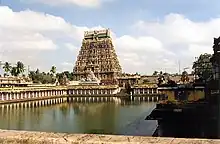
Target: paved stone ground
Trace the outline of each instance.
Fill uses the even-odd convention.
[[[219,144],[220,140],[195,139],[189,139],[169,138],[151,137],[129,136],[124,136],[106,135],[84,134],[75,134],[55,133],[35,132],[4,130],[0,130],[0,143],[3,144],[80,144],[111,144],[163,144],[214,144]]]

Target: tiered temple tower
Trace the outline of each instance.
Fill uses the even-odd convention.
[[[90,71],[94,72],[95,76],[100,79],[102,83],[107,84],[113,84],[117,83],[117,77],[121,75],[122,71],[122,69],[120,65],[110,35],[110,30],[108,29],[104,29],[106,30],[94,31],[87,31],[84,33],[84,37],[81,48],[78,55],[73,71],[74,75],[74,80],[81,80],[82,78],[86,78],[87,75],[89,71]]]

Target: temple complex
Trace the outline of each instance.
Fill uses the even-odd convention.
[[[83,79],[87,79],[87,76],[92,74],[92,76],[94,72],[94,77],[95,77],[99,80],[95,80],[97,81],[100,80],[101,84],[117,84],[117,77],[121,75],[122,71],[122,69],[120,65],[110,35],[110,30],[108,29],[104,29],[106,30],[94,31],[87,31],[84,33],[84,37],[81,48],[78,55],[73,71],[74,75],[74,79],[75,81],[79,81]],[[89,80],[87,81],[91,81],[93,80]]]
[[[14,77],[10,76],[12,77],[0,77],[0,87],[9,87],[14,86],[21,87],[25,87],[32,84],[32,80],[30,78],[26,77]]]

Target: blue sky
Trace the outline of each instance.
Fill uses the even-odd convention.
[[[138,72],[147,74],[151,74],[154,70],[165,70],[169,72],[177,72],[178,61],[181,60],[181,68],[190,67],[195,56],[205,52],[211,53],[212,41],[214,36],[219,36],[220,32],[218,25],[220,22],[219,17],[220,11],[219,7],[220,1],[216,0],[166,0],[168,1],[157,0],[83,0],[53,0],[1,0],[0,15],[0,50],[4,51],[0,57],[4,61],[11,61],[22,60],[33,69],[39,68],[45,71],[49,70],[51,65],[56,64],[58,71],[67,70],[72,70],[81,44],[83,31],[93,29],[110,28],[112,32],[116,51],[119,57],[122,67],[125,72]]]

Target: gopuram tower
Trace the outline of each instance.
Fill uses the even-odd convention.
[[[117,77],[121,75],[122,71],[122,69],[120,65],[110,35],[110,30],[108,29],[104,29],[106,30],[94,31],[85,31],[84,33],[84,37],[81,48],[78,55],[73,72],[74,76],[74,80],[78,81],[87,77],[88,73],[92,71],[97,78],[100,79],[102,84],[116,84],[117,82]]]

